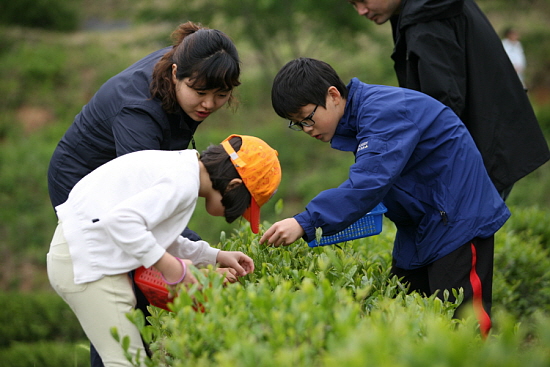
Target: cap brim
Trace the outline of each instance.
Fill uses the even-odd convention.
[[[251,203],[248,209],[244,212],[243,216],[250,224],[253,233],[257,234],[259,232],[260,216],[260,208],[255,199],[251,198]]]

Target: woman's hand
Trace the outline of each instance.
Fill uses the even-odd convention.
[[[236,273],[230,272],[232,276],[244,276],[254,271],[254,263],[252,259],[243,253],[238,251],[219,251],[216,261],[223,268],[229,268]],[[225,275],[228,277],[229,273]]]

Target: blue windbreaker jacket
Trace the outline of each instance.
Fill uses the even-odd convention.
[[[84,176],[101,165],[119,156],[130,152],[144,150],[181,150],[187,148],[200,122],[194,121],[181,110],[175,114],[168,114],[162,109],[161,100],[151,98],[149,87],[154,66],[171,47],[167,47],[152,53],[111,78],[101,87],[76,117],[58,144],[51,158],[48,173],[48,185],[50,198],[54,207],[64,202],[73,186]]]
[[[333,234],[346,228],[382,201],[389,211],[385,215],[395,223],[397,229],[393,253],[396,267],[412,269],[427,265],[451,252],[476,237],[486,238],[494,234],[509,218],[510,213],[491,182],[483,165],[482,158],[465,126],[450,109],[429,96],[409,89],[365,84],[354,78],[348,86],[349,92],[344,113],[330,145],[335,149],[354,152],[356,161],[350,168],[348,179],[338,187],[321,192],[306,206],[306,210],[295,217],[306,233],[303,239],[310,241],[315,238],[315,229],[321,227],[325,235]]]

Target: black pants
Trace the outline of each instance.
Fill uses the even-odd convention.
[[[464,288],[464,300],[454,313],[457,318],[464,308],[473,306],[475,314],[480,326],[480,331],[483,336],[487,335],[491,327],[492,286],[494,254],[494,236],[485,239],[475,238],[448,255],[424,267],[411,270],[402,269],[392,266],[391,272],[410,285],[409,292],[416,291],[429,296],[439,290],[437,297],[443,299],[443,290],[449,290],[450,294],[449,301],[456,300],[452,294],[452,289]]]

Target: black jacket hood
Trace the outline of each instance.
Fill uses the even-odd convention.
[[[432,20],[439,20],[455,16],[461,13],[464,5],[464,0],[403,0],[401,10],[399,16],[399,28],[403,28],[414,24]]]

